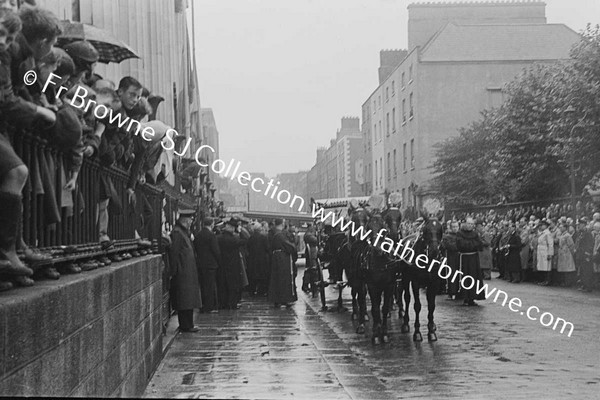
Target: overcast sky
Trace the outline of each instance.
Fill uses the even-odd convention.
[[[361,105],[378,85],[379,50],[407,47],[407,5],[414,1],[404,0],[190,0],[194,2],[197,62],[202,106],[213,108],[220,136],[221,158],[228,162],[232,158],[242,161],[242,171],[264,172],[271,177],[278,173],[310,169],[315,163],[317,146],[326,146],[335,135],[343,116],[361,116]],[[546,15],[549,23],[564,23],[577,31],[584,29],[587,23],[600,24],[600,0],[546,0]]]

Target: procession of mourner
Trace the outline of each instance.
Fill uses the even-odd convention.
[[[0,397],[99,397],[308,399],[363,399],[600,398],[600,25],[600,3],[595,0],[444,1],[434,2],[371,0],[289,1],[201,0],[0,0]]]

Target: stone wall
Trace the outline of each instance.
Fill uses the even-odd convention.
[[[63,276],[60,280],[39,282],[34,286],[0,294],[0,396],[141,396],[146,386],[162,357],[162,329],[161,314],[163,262],[161,256],[146,256],[77,275]]]

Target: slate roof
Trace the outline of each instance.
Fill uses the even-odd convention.
[[[425,45],[421,51],[420,62],[465,61],[494,61],[547,60],[568,59],[571,46],[580,40],[580,35],[563,24],[497,24],[475,25],[461,25],[450,22],[437,32]]]

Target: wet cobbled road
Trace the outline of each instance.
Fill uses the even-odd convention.
[[[459,301],[447,301],[444,296],[438,296],[436,318],[439,341],[432,343],[426,341],[414,343],[411,334],[401,334],[397,311],[393,312],[390,343],[375,346],[371,345],[369,325],[364,335],[357,335],[349,312],[319,312],[320,301],[302,293],[298,302],[290,309],[275,309],[261,297],[245,296],[240,310],[195,315],[199,332],[178,334],[146,390],[146,397],[188,398],[299,399],[409,399],[413,398],[434,399],[529,399],[600,399],[600,296],[565,288],[543,287],[528,283],[515,285],[495,279],[490,284],[522,300],[525,306],[535,305],[575,324],[574,334],[570,338],[541,325],[488,300],[480,302],[480,307],[463,307]],[[329,307],[336,306],[337,290],[331,286],[326,290]],[[349,293],[344,293],[344,306],[350,307]]]

